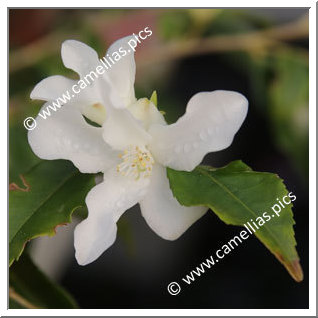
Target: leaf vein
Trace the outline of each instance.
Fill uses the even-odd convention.
[[[236,196],[224,185],[222,184],[216,179],[208,173],[201,168],[199,166],[198,169],[201,173],[205,175],[209,178],[220,187],[229,194],[232,198],[238,202],[246,209],[256,217],[258,217],[256,213],[243,202]],[[264,227],[266,230],[272,237],[276,243],[276,244],[282,248],[282,246],[273,233],[269,228],[265,227]]]

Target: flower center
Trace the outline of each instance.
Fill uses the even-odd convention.
[[[123,176],[127,176],[134,177],[137,181],[141,177],[143,178],[151,176],[152,169],[155,162],[149,150],[144,147],[133,146],[129,146],[123,153],[118,156],[124,161],[117,165],[117,172],[121,173]]]

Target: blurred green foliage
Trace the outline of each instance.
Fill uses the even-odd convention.
[[[55,284],[42,273],[31,260],[29,256],[25,253],[18,262],[15,263],[10,269],[9,282],[10,280],[9,305],[9,309],[38,308],[44,309],[49,308],[51,309],[78,308],[77,304],[70,294],[59,286]]]
[[[191,30],[192,24],[191,18],[188,11],[182,10],[173,10],[169,12],[166,12],[160,17],[159,22],[159,31],[161,36],[166,40],[171,40],[178,39],[182,37],[186,37]]]
[[[309,171],[309,110],[308,106],[309,92],[308,81],[309,75],[308,62],[302,57],[295,52],[287,51],[273,57],[273,69],[275,73],[274,78],[269,88],[269,117],[273,124],[274,140],[287,155],[290,156],[295,165],[300,168],[303,176],[307,179]]]
[[[270,22],[266,18],[252,14],[248,11],[243,9],[239,9],[237,10],[222,10],[207,26],[205,31],[205,35],[211,36],[212,35],[237,34],[264,28],[271,26]]]

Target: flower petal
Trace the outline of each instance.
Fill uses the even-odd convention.
[[[166,122],[163,116],[158,109],[149,99],[145,98],[141,98],[136,102],[128,106],[127,110],[128,109],[134,117],[142,122],[143,126],[147,131],[152,124],[157,124],[166,125]]]
[[[205,214],[208,208],[203,206],[187,207],[180,205],[174,197],[170,188],[168,179],[166,175],[166,169],[162,166],[158,164],[154,166],[150,184],[147,194],[140,203],[141,211],[143,216],[153,231],[163,238],[169,240],[174,240],[178,238],[195,222]]]
[[[149,132],[153,138],[150,145],[150,149],[155,159],[163,165],[179,170],[191,171],[200,163],[205,155],[210,152],[217,151],[227,148],[232,143],[234,136],[242,124],[247,114],[248,106],[248,101],[242,94],[230,91],[215,91],[213,92],[205,92],[199,93],[193,96],[188,103],[186,113],[175,123],[168,126],[154,125],[150,127]]]
[[[55,112],[51,110],[51,115],[45,119],[38,115],[36,119],[37,126],[32,130],[28,132],[28,138],[30,146],[36,155],[43,159],[53,160],[56,159],[64,159],[71,160],[76,167],[83,173],[94,173],[104,171],[117,160],[115,154],[109,146],[104,141],[102,137],[102,128],[94,127],[88,124],[80,113],[68,107],[63,106]],[[46,102],[39,113],[43,115],[42,111],[50,104]]]
[[[63,105],[67,105],[67,107],[73,107],[79,109],[81,113],[91,120],[101,125],[104,123],[106,116],[106,109],[101,103],[101,98],[96,83],[92,83],[92,85],[88,86],[81,90],[79,90],[78,81],[72,80],[62,76],[56,75],[44,79],[36,85],[32,91],[30,96],[32,99],[36,99],[54,102],[56,104]],[[75,93],[71,88],[75,86],[75,90],[80,93]]]
[[[142,122],[138,120],[131,114],[129,110],[125,109],[119,109],[115,107],[112,101],[110,101],[111,97],[110,97],[108,89],[109,88],[106,84],[104,87],[106,89],[101,89],[101,96],[103,100],[103,105],[108,105],[107,110],[108,115],[104,124],[103,125],[103,137],[106,142],[113,148],[117,150],[123,150],[132,145],[135,146],[143,146],[148,144],[151,140],[151,136],[147,133],[143,127]],[[97,83],[102,87],[104,85],[102,80]]]
[[[128,110],[124,109],[109,109],[108,116],[103,126],[103,138],[113,149],[118,150],[123,150],[130,146],[143,146],[147,145],[151,141],[151,137],[144,129],[141,122],[134,118],[132,114]]]
[[[31,99],[35,99],[49,101],[55,100],[63,94],[74,85],[78,82],[77,81],[58,75],[54,75],[56,76],[51,76],[44,79],[37,84],[32,91],[30,95]]]
[[[68,68],[73,70],[79,74],[81,79],[92,71],[94,71],[100,62],[96,51],[87,45],[79,41],[73,40],[67,40],[63,42],[61,50],[61,54],[64,65]]]
[[[127,177],[122,176],[115,172],[115,166],[114,169],[108,171],[104,176],[104,181],[93,188],[87,195],[86,202],[89,213],[88,218],[81,222],[76,228],[74,234],[74,242],[76,253],[76,259],[80,265],[87,265],[95,260],[107,249],[114,243],[116,236],[117,228],[116,224],[121,215],[128,209],[137,203],[146,193],[150,180],[142,178],[136,181]]]
[[[122,106],[126,107],[136,101],[134,87],[136,68],[134,57],[134,52],[128,44],[128,42],[135,38],[132,36],[128,36],[118,40],[112,44],[106,53],[105,57],[109,62],[110,58],[114,61],[111,68],[107,70],[106,74],[109,78],[112,88],[121,99],[122,101]]]

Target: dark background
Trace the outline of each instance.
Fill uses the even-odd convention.
[[[169,121],[173,122],[183,113],[188,100],[197,92],[221,89],[239,91],[249,99],[249,112],[245,122],[228,149],[208,155],[203,162],[218,167],[240,158],[255,170],[277,173],[285,181],[286,187],[298,197],[294,204],[295,232],[297,247],[304,273],[304,282],[296,283],[278,261],[255,237],[251,237],[189,286],[180,280],[240,231],[240,227],[225,225],[211,210],[195,224],[180,238],[172,242],[161,239],[147,226],[137,206],[126,212],[119,222],[119,233],[115,244],[96,261],[82,268],[75,262],[74,253],[61,256],[58,248],[48,252],[69,260],[55,277],[77,300],[81,308],[303,308],[308,308],[308,213],[308,107],[308,26],[306,31],[309,10],[282,9],[244,10],[229,10],[194,13],[183,10],[10,10],[10,123],[19,138],[21,118],[32,109],[38,109],[40,103],[30,102],[28,95],[33,86],[41,79],[50,75],[71,73],[63,67],[59,54],[60,43],[67,38],[76,38],[93,46],[101,56],[112,41],[118,37],[140,30],[149,25],[154,32],[150,41],[137,55],[136,97],[150,96],[153,90],[157,90],[159,108],[165,110]],[[215,36],[237,35],[274,28],[286,23],[291,27],[278,44],[249,48],[212,50],[204,54],[199,52],[185,53],[175,58],[162,58],[162,44],[194,38],[204,39]],[[167,285],[173,281],[179,282],[183,290],[176,296],[171,296],[167,291]],[[27,143],[19,150],[21,156],[30,157]],[[25,168],[15,164],[10,178]],[[48,256],[37,254],[37,258],[40,268],[42,259]],[[280,36],[278,30],[273,36]],[[70,239],[66,244],[74,244]]]

